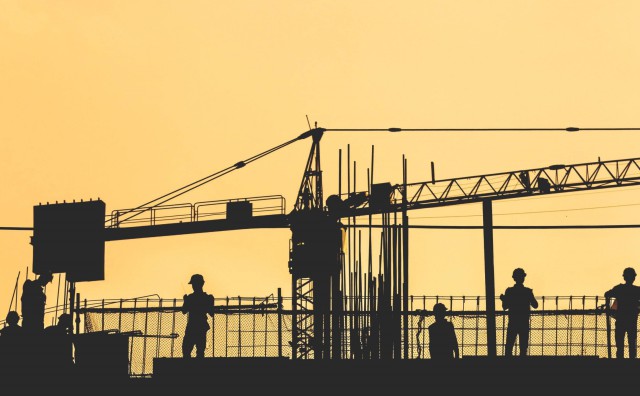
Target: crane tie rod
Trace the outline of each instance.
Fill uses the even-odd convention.
[[[121,214],[121,216],[131,215],[118,221],[127,221],[153,208],[163,204],[184,194],[236,170],[244,167],[248,164],[285,147],[297,141],[308,137],[305,132],[299,136],[286,142],[234,164],[186,185],[145,203],[140,205]],[[109,219],[106,222],[113,220]]]
[[[520,131],[524,132],[531,131],[564,131],[568,132],[589,131],[640,131],[640,128],[580,128],[576,127],[556,128],[404,128],[392,127],[390,128],[328,128],[324,131],[345,132],[485,132]]]

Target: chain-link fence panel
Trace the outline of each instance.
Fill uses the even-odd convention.
[[[446,317],[454,326],[461,357],[487,356],[487,316],[484,299],[480,297],[412,297],[409,312],[383,312],[349,311],[332,317],[332,326],[338,326],[340,339],[331,341],[333,345],[339,344],[340,356],[344,359],[372,359],[382,357],[421,359],[430,359],[428,327],[434,322],[432,307],[437,301],[447,305]],[[182,358],[182,342],[187,322],[187,315],[181,312],[182,300],[139,299],[128,301],[106,301],[82,308],[85,332],[111,332],[129,335],[129,371],[132,376],[152,375],[154,358]],[[293,312],[283,309],[282,300],[270,296],[266,298],[227,298],[215,300],[215,313],[208,317],[210,328],[207,334],[205,357],[292,357]],[[539,297],[539,309],[531,310],[528,355],[541,356],[589,356],[608,357],[613,348],[609,345],[614,339],[615,319],[609,319],[610,332],[607,333],[607,318],[601,297]],[[507,312],[498,309],[496,313],[496,343],[498,355],[505,355],[506,334],[509,320]],[[520,340],[516,340],[513,355],[520,354]],[[406,339],[404,330],[405,314],[407,326]]]

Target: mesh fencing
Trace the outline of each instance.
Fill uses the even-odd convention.
[[[129,334],[129,372],[131,376],[147,376],[153,373],[153,358],[170,357],[182,357],[182,341],[188,317],[180,311],[182,300],[146,299],[86,302],[81,309],[84,321],[84,332],[113,332]],[[291,299],[282,299],[279,305],[276,297],[270,296],[265,298],[246,298],[242,297],[215,299],[216,312],[208,320],[211,328],[207,333],[205,357],[292,357],[292,311],[286,307],[291,305]],[[554,297],[538,297],[539,310],[533,310],[530,319],[529,355],[544,356],[609,356],[609,346],[607,334],[607,322],[602,297]],[[484,297],[425,297],[410,297],[410,309],[407,313],[407,340],[404,339],[403,312],[396,312],[393,333],[398,351],[403,351],[406,343],[409,359],[430,359],[428,327],[434,320],[432,311],[428,309],[436,302],[444,303],[448,307],[447,318],[455,327],[461,357],[488,355],[485,303]],[[339,319],[341,323],[341,358],[371,358],[373,350],[383,348],[384,338],[372,330],[377,327],[370,313],[363,311],[341,313]],[[508,319],[504,311],[496,311],[497,355],[504,355]],[[611,343],[616,320],[611,320]],[[513,353],[519,354],[519,346],[517,341]],[[404,352],[393,355],[404,357]]]

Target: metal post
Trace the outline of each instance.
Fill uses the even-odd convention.
[[[492,200],[483,200],[483,218],[485,269],[485,285],[486,307],[487,335],[487,352],[489,357],[496,357],[496,329],[495,296],[494,261],[493,239]]]
[[[75,333],[72,330],[72,334],[78,334],[80,333],[80,322],[81,322],[79,313],[80,309],[80,295],[78,292],[76,295],[76,302],[75,300],[76,308],[76,320]]]
[[[610,298],[606,296],[605,301],[606,325],[607,337],[607,355],[610,360],[612,356],[611,349],[611,329],[610,308]]]
[[[283,307],[282,300],[282,293],[281,288],[278,288],[278,303],[277,307],[278,323],[277,322],[278,330],[278,357],[282,357],[282,311]]]
[[[69,282],[70,284],[69,290],[70,302],[69,309],[72,320],[73,320],[75,312],[75,282]],[[71,332],[73,334],[77,334],[77,328],[72,323],[72,327]]]
[[[297,354],[298,350],[298,345],[299,339],[298,341],[299,334],[298,336],[297,321],[297,300],[296,279],[295,274],[292,278],[292,337],[292,341],[291,345],[292,351],[292,360],[296,360],[298,358]]]

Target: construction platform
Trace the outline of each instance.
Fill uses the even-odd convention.
[[[132,378],[100,372],[92,373],[85,372],[64,376],[32,376],[26,371],[4,380],[4,389],[14,394],[33,394],[38,391],[62,390],[66,395],[178,395],[191,393],[219,395],[387,395],[418,394],[529,394],[551,395],[556,394],[604,395],[636,389],[640,371],[640,359],[603,359],[595,357],[518,357],[508,358],[466,357],[459,360],[440,362],[427,359],[401,360],[299,360],[295,361],[285,358],[204,358],[200,359],[158,358],[154,360],[154,375],[146,378]]]
[[[640,360],[630,360],[600,359],[596,357],[525,357],[499,358],[475,357],[443,362],[428,360],[337,360],[332,361],[306,360],[295,361],[284,358],[225,358],[179,359],[158,358],[154,360],[154,374],[148,385],[172,394],[191,387],[214,393],[227,394],[278,394],[289,395],[312,394],[337,395],[369,395],[428,394],[436,391],[448,394],[518,394],[554,394],[558,393],[583,394],[608,394],[615,390],[635,389],[640,372]]]

